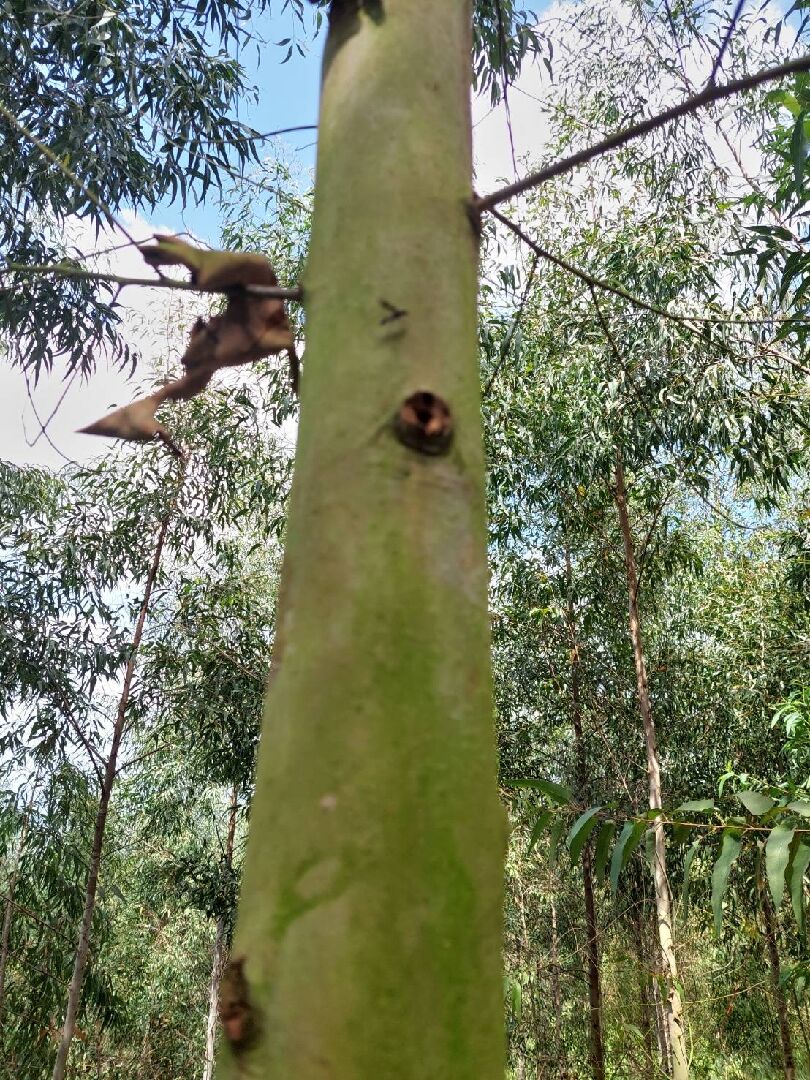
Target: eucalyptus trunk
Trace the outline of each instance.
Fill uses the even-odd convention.
[[[221,916],[217,919],[213,951],[211,976],[209,986],[209,1006],[206,1024],[206,1044],[202,1080],[212,1080],[214,1070],[219,996],[220,986],[227,958],[227,929],[225,919]],[[224,861],[227,871],[232,869],[235,836],[238,810],[238,793],[235,786],[232,790],[228,814],[228,823]]]
[[[794,1050],[786,999],[782,982],[775,913],[771,899],[760,873],[758,881],[763,918],[764,934],[770,977],[772,998],[777,1018],[785,1080],[796,1080],[796,1070]]]
[[[636,958],[638,989],[640,1029],[643,1036],[645,1052],[645,1079],[650,1080],[658,1071],[655,1062],[653,1039],[653,1014],[656,1021],[656,1028],[660,1033],[661,1027],[657,1022],[657,1012],[653,992],[653,981],[650,974],[655,964],[651,964],[647,952],[647,943],[644,931],[644,898],[640,888],[634,889],[632,894],[633,904],[628,916]],[[667,1065],[668,1058],[665,1047],[661,1058],[662,1064]]]
[[[490,674],[484,483],[476,333],[477,229],[471,218],[471,3],[460,0],[333,2],[323,72],[315,203],[309,263],[304,281],[307,333],[299,432],[275,645],[235,941],[219,998],[224,1034],[218,1076],[284,1080],[425,1080],[502,1080],[504,1069],[501,945],[504,814],[498,802]]]
[[[636,674],[637,702],[642,721],[646,747],[649,805],[652,810],[660,810],[663,806],[659,755],[649,690],[638,599],[639,577],[629,513],[625,475],[621,455],[617,453],[614,492],[623,542],[627,583],[629,627]],[[653,874],[656,915],[663,976],[666,987],[666,998],[663,1002],[673,1076],[674,1080],[687,1080],[689,1072],[682,1001],[678,985],[678,967],[674,946],[672,905],[666,865],[666,851],[664,827],[660,816],[652,821],[654,844],[654,859]]]
[[[166,538],[170,519],[168,514],[161,523],[138,614],[117,708],[108,754],[105,761],[94,828],[82,916],[80,922],[72,976],[69,984],[65,1014],[51,1080],[64,1080],[81,1001],[81,992],[90,949],[91,928],[96,904],[98,883],[106,825],[112,792],[118,768],[118,754],[125,729],[126,719],[137,657]]]

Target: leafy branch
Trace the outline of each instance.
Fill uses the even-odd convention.
[[[641,309],[669,320],[684,324],[695,323],[717,325],[769,325],[779,323],[790,323],[796,325],[810,324],[810,319],[805,319],[775,315],[764,317],[726,317],[680,314],[658,306],[622,288],[587,272],[543,247],[529,236],[521,227],[497,210],[491,209],[492,215],[538,255],[582,281],[592,289],[596,289],[613,294]]]
[[[755,823],[741,816],[724,817],[721,822],[693,820],[694,813],[719,813],[713,798],[689,800],[670,813],[660,809],[652,809],[640,814],[620,814],[615,805],[584,807],[576,802],[569,787],[543,778],[514,778],[503,781],[506,787],[539,791],[548,802],[534,822],[529,842],[530,852],[548,829],[550,837],[548,859],[553,864],[571,816],[577,815],[564,840],[573,864],[577,863],[583,848],[589,840],[594,840],[594,873],[597,880],[603,880],[609,862],[611,888],[616,893],[621,874],[656,822],[673,829],[681,841],[693,830],[720,835],[720,849],[712,871],[712,905],[716,929],[719,934],[722,921],[722,901],[727,888],[730,870],[739,857],[746,836],[753,836],[764,855],[765,872],[775,907],[779,908],[787,883],[797,922],[802,929],[805,919],[803,885],[810,860],[810,828],[793,825],[783,817],[804,819],[810,817],[810,801],[803,799],[774,799],[754,789],[743,789],[735,795],[751,818],[761,818],[763,823]],[[699,836],[686,850],[683,869],[682,910],[688,906],[689,877],[693,861],[704,839]],[[648,861],[652,861],[652,852],[647,850]],[[616,839],[618,825],[622,827]]]
[[[68,180],[75,185],[96,208],[113,228],[119,230],[134,246],[136,242],[128,230],[96,193],[76,175],[54,151],[43,142],[25,125],[0,101],[0,113],[15,130],[37,148],[43,156],[65,175]]]

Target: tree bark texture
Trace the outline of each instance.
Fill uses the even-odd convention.
[[[110,801],[117,771],[117,759],[126,724],[126,718],[137,657],[168,530],[170,518],[168,514],[161,523],[137,619],[128,661],[126,667],[108,754],[105,764],[95,822],[82,917],[80,923],[72,976],[69,984],[65,1014],[51,1080],[64,1080],[66,1073],[71,1043],[74,1035],[81,999],[82,986],[90,949],[91,927],[95,908],[104,837]]]
[[[605,1080],[604,1044],[602,1026],[602,1000],[598,929],[594,896],[591,840],[584,845],[581,857],[586,923],[586,946],[589,1001],[589,1057],[593,1080]],[[570,652],[570,685],[572,720],[575,745],[578,797],[585,805],[589,803],[588,767],[584,737],[580,683],[580,655],[575,611],[572,592],[572,571],[570,553],[566,548],[565,557],[568,592],[566,618]]]
[[[274,651],[236,934],[220,1006],[225,1033],[217,1076],[269,1080],[425,1080],[499,1080],[503,1077],[502,874],[506,822],[497,794],[490,672],[484,482],[476,328],[477,231],[468,211],[471,194],[471,3],[460,0],[333,2],[323,72],[314,217],[304,289],[307,327],[299,434]]]
[[[645,737],[650,809],[661,809],[662,803],[660,766],[649,690],[638,600],[639,578],[629,513],[625,475],[621,455],[617,453],[615,471],[615,499],[623,541],[627,582],[629,626],[636,676],[637,700]],[[668,995],[664,1003],[674,1080],[687,1080],[689,1071],[683,1010],[678,984],[678,967],[674,947],[672,906],[666,866],[666,850],[664,828],[660,818],[655,818],[652,824],[654,839],[654,863],[653,872],[656,914],[663,973]]]

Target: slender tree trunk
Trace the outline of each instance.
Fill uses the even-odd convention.
[[[590,841],[584,845],[581,858],[586,921],[586,947],[589,1002],[589,1057],[593,1080],[605,1080],[604,1048],[602,1026],[602,999],[598,931],[594,895],[591,846]],[[575,610],[572,592],[573,585],[570,552],[566,547],[565,558],[568,593],[566,619],[569,640],[571,674],[570,683],[572,718],[575,745],[578,797],[587,804],[591,800],[583,726],[580,686],[580,657]]]
[[[760,875],[759,887],[763,917],[764,935],[768,958],[772,995],[778,1023],[785,1080],[796,1080],[796,1072],[794,1052],[786,999],[781,982],[781,968],[778,947],[776,922],[774,910],[771,898]]]
[[[209,992],[209,1008],[206,1026],[206,1046],[203,1073],[203,1080],[212,1080],[214,1068],[218,1015],[218,1008],[220,984],[227,957],[227,937],[225,921],[219,917],[216,926],[216,932],[213,953],[212,968]],[[238,793],[235,786],[231,792],[225,853],[225,864],[228,869],[232,868],[235,834],[238,810]]]
[[[662,809],[660,766],[649,691],[638,601],[638,573],[628,507],[625,477],[621,455],[617,452],[615,472],[615,498],[623,541],[628,594],[629,627],[636,673],[637,699],[645,736],[650,809]],[[667,997],[664,1003],[669,1046],[672,1054],[672,1074],[675,1080],[686,1080],[689,1072],[682,1002],[678,986],[678,968],[674,947],[671,897],[667,875],[664,827],[659,816],[652,823],[654,838],[654,865],[653,872],[657,923],[663,973],[667,988]]]
[[[323,70],[315,208],[306,278],[307,342],[295,476],[292,490],[276,639],[235,941],[220,996],[224,1032],[218,1077],[262,1076],[263,1080],[424,1080],[501,1080],[504,1071],[501,943],[504,813],[498,802],[490,672],[484,482],[476,328],[477,234],[468,209],[471,196],[471,3],[467,0],[333,2]]]
[[[161,524],[137,619],[128,661],[126,667],[108,754],[101,786],[91,849],[89,869],[72,975],[68,990],[65,1015],[51,1080],[64,1080],[71,1043],[74,1035],[81,998],[81,991],[89,953],[91,928],[95,907],[104,836],[110,801],[117,770],[117,758],[125,728],[126,717],[137,656],[171,517],[167,514]]]
[[[651,982],[653,1003],[656,1021],[656,1031],[661,1069],[667,1075],[672,1075],[673,1059],[669,1027],[665,1003],[662,999],[660,991],[660,958],[655,967],[655,976]]]
[[[30,822],[30,818],[36,791],[36,780],[32,787],[23,817],[14,865],[7,882],[2,928],[0,935],[0,1032],[3,1031],[2,1017],[5,1001],[5,993],[6,975],[10,946],[10,940],[17,884],[19,880],[23,855]]]
[[[647,1067],[647,1076],[652,1077],[656,1072],[653,1038],[653,1021],[654,1005],[651,992],[650,966],[645,944],[643,909],[639,898],[630,917],[633,940],[635,948],[638,979],[640,1026],[643,1035]]]

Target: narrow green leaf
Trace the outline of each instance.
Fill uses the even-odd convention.
[[[552,810],[546,810],[538,816],[531,834],[527,853],[530,854],[534,848],[543,832],[544,832],[554,814]]]
[[[697,838],[690,846],[686,853],[684,860],[680,911],[681,917],[685,919],[688,913],[690,879],[692,863],[697,852],[702,842],[702,838]]]
[[[596,806],[588,809],[578,818],[572,827],[567,838],[567,844],[572,862],[578,861],[585,844],[598,821],[597,815],[602,806]]]
[[[723,832],[720,854],[715,864],[712,875],[712,885],[711,902],[714,915],[715,931],[719,936],[722,924],[722,903],[725,893],[731,868],[740,853],[742,842],[741,835],[735,830],[728,829]]]
[[[556,865],[559,844],[565,825],[563,817],[559,816],[555,822],[551,829],[549,850],[548,854],[549,868],[553,870]]]
[[[600,830],[596,843],[594,861],[594,876],[597,882],[601,883],[604,879],[606,866],[611,843],[616,829],[616,822],[607,820]]]
[[[712,799],[697,799],[686,801],[677,807],[671,816],[676,819],[682,814],[708,812],[714,810],[716,802]]]
[[[625,823],[614,850],[611,862],[610,878],[612,891],[617,891],[619,877],[633,852],[640,842],[646,828],[646,820],[642,819],[638,821],[629,820]]]
[[[571,802],[572,792],[568,787],[548,780],[537,778],[516,778],[503,781],[506,786],[523,789],[539,790],[560,805],[566,805]]]
[[[810,846],[800,840],[793,854],[789,874],[791,901],[800,932],[804,933],[804,926],[805,916],[803,898],[803,889],[804,877],[810,864]]]
[[[765,847],[765,859],[766,873],[775,908],[778,910],[782,901],[785,883],[785,872],[788,864],[790,853],[790,848],[794,835],[794,829],[784,825],[780,824],[775,826],[768,837]]]
[[[737,797],[749,813],[755,816],[759,816],[771,809],[775,804],[774,800],[758,792],[751,790],[745,790],[737,793]]]
[[[808,142],[805,127],[805,113],[801,112],[797,117],[791,137],[790,151],[794,172],[795,188],[797,193],[800,191],[804,173],[805,164],[808,153]]]

